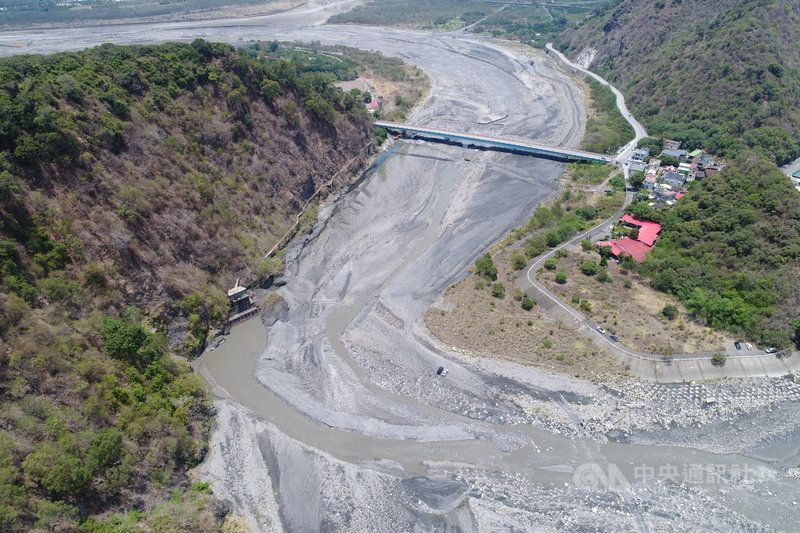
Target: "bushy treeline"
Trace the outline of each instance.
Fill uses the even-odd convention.
[[[585,150],[601,153],[614,153],[619,147],[623,146],[634,137],[633,129],[620,112],[616,104],[616,96],[608,86],[602,84],[593,78],[587,76],[585,80],[589,85],[591,98],[595,111],[595,115],[587,120],[586,130],[582,145]]]
[[[638,203],[631,209],[634,215],[656,220],[663,225],[659,240],[640,267],[641,271],[651,278],[656,289],[677,295],[698,319],[714,327],[726,329],[768,346],[787,347],[791,341],[798,341],[800,310],[800,273],[797,268],[800,257],[800,197],[784,174],[756,156],[730,162],[724,171],[699,182],[670,210],[654,211]]]
[[[234,114],[237,130],[248,128],[252,122],[244,94],[259,94],[267,103],[288,92],[296,92],[307,109],[322,120],[332,122],[340,111],[362,111],[356,99],[330,84],[334,79],[330,73],[305,70],[298,72],[295,62],[252,59],[245,54],[237,54],[230,45],[209,43],[198,39],[192,44],[173,43],[156,46],[122,46],[106,45],[76,53],[65,53],[48,56],[14,56],[0,60],[0,150],[13,154],[13,160],[3,162],[4,169],[15,163],[20,167],[62,162],[71,164],[82,152],[100,147],[123,148],[122,127],[131,117],[131,107],[141,102],[145,109],[166,110],[182,92],[206,91],[209,85],[223,92]],[[97,108],[97,100],[106,105]]]

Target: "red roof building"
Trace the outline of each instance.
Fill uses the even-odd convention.
[[[632,256],[636,261],[640,263],[644,260],[645,256],[651,249],[651,247],[637,240],[626,237],[626,238],[617,239],[612,241],[596,243],[600,246],[611,246],[612,252],[617,258],[622,253]]]
[[[614,256],[618,257],[623,253],[632,256],[637,262],[641,263],[654,244],[661,229],[661,225],[653,222],[638,220],[627,214],[619,220],[627,224],[639,227],[638,239],[634,239],[627,237],[604,242],[598,242],[598,246],[610,246]]]
[[[652,247],[656,240],[661,229],[661,225],[653,222],[638,220],[627,214],[621,218],[621,221],[627,224],[639,227],[639,231],[638,240],[647,245]]]

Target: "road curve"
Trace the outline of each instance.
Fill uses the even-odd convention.
[[[621,162],[628,161],[633,151],[641,139],[647,136],[645,128],[636,120],[628,109],[626,104],[624,95],[615,87],[602,77],[595,73],[578,65],[571,61],[562,53],[553,47],[551,43],[547,43],[546,48],[549,52],[557,57],[565,64],[569,67],[582,73],[592,77],[602,84],[610,88],[615,95],[618,109],[627,122],[631,125],[634,131],[634,139],[624,146],[618,155],[617,160]]]
[[[536,291],[528,296],[538,296],[537,300],[549,310],[555,310],[560,316],[569,318],[565,323],[592,338],[613,355],[621,355],[652,363],[675,365],[681,362],[694,362],[709,366],[714,352],[684,353],[674,354],[666,359],[664,355],[637,351],[624,346],[624,341],[614,342],[606,335],[599,332],[596,324],[547,289],[536,280],[536,273],[546,260],[554,256],[558,251],[567,247],[578,245],[584,239],[595,241],[600,237],[608,234],[613,224],[619,220],[632,200],[634,193],[627,191],[623,206],[612,217],[533,259],[524,271],[525,275],[517,278],[516,286],[525,292]],[[753,368],[746,374],[750,376],[769,375],[782,375],[800,368],[800,359],[795,350],[789,358],[778,358],[770,354],[744,352],[736,350],[729,350],[724,353],[730,360],[734,360]],[[667,379],[661,378],[654,364],[643,367],[644,372],[640,377],[665,381],[684,381],[687,376],[682,373],[670,373]],[[714,374],[722,373],[723,377],[727,375],[724,367],[716,367]],[[729,376],[740,377],[739,366]],[[706,377],[701,374],[698,378]]]

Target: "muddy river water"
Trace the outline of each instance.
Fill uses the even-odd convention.
[[[585,412],[608,395],[599,384],[579,382],[508,362],[460,358],[428,337],[421,317],[432,301],[462,277],[475,258],[510,229],[524,222],[538,204],[556,194],[563,164],[519,155],[465,151],[460,147],[396,141],[358,185],[323,204],[312,234],[287,247],[287,284],[279,291],[289,304],[289,315],[267,330],[257,319],[235,327],[225,343],[195,361],[195,369],[208,380],[216,397],[217,415],[208,458],[197,472],[258,531],[469,531],[608,530],[624,531],[800,529],[800,479],[796,424],[780,425],[780,438],[763,446],[735,445],[728,436],[747,433],[748,422],[768,434],[771,424],[798,410],[796,404],[774,405],[756,424],[743,413],[741,421],[700,434],[680,427],[660,428],[670,446],[632,435],[588,435]],[[431,98],[411,118],[412,123],[493,135],[509,135],[576,147],[584,131],[585,112],[578,89],[546,56],[515,50],[476,36],[323,25],[325,17],[348,4],[319,4],[281,16],[151,25],[126,25],[3,34],[0,44],[27,42],[25,51],[58,51],[104,42],[153,42],[200,37],[237,43],[248,39],[311,40],[373,49],[399,56],[425,70],[432,80]],[[564,423],[552,425],[540,409],[561,413]],[[638,408],[623,399],[615,421]],[[435,375],[439,365],[449,368],[445,377]],[[722,446],[737,453],[711,453]]]

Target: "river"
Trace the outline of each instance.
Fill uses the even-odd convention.
[[[563,164],[514,154],[473,152],[467,161],[462,148],[398,141],[363,182],[322,207],[312,234],[287,248],[287,285],[279,290],[290,306],[289,317],[267,330],[255,320],[235,327],[226,343],[195,361],[196,370],[208,379],[216,398],[217,416],[208,457],[197,473],[258,531],[384,531],[677,530],[796,529],[798,482],[795,404],[775,405],[776,415],[754,418],[744,412],[738,427],[664,428],[655,438],[599,438],[585,429],[591,411],[610,396],[601,384],[583,382],[498,360],[471,360],[446,351],[427,336],[421,317],[427,308],[450,284],[462,278],[472,260],[554,194]],[[348,4],[313,5],[295,13],[242,20],[107,26],[3,34],[0,44],[26,42],[26,52],[74,49],[100,42],[153,42],[200,37],[210,40],[293,39],[350,45],[397,55],[425,70],[432,80],[432,97],[411,119],[412,123],[492,135],[508,134],[552,144],[577,145],[583,133],[585,114],[578,89],[547,57],[469,35],[321,25],[326,16]],[[740,446],[737,453],[712,453],[728,434],[779,432],[785,437],[768,447]],[[613,419],[617,420],[640,408],[623,398]],[[435,375],[438,365],[450,369],[446,377]]]

